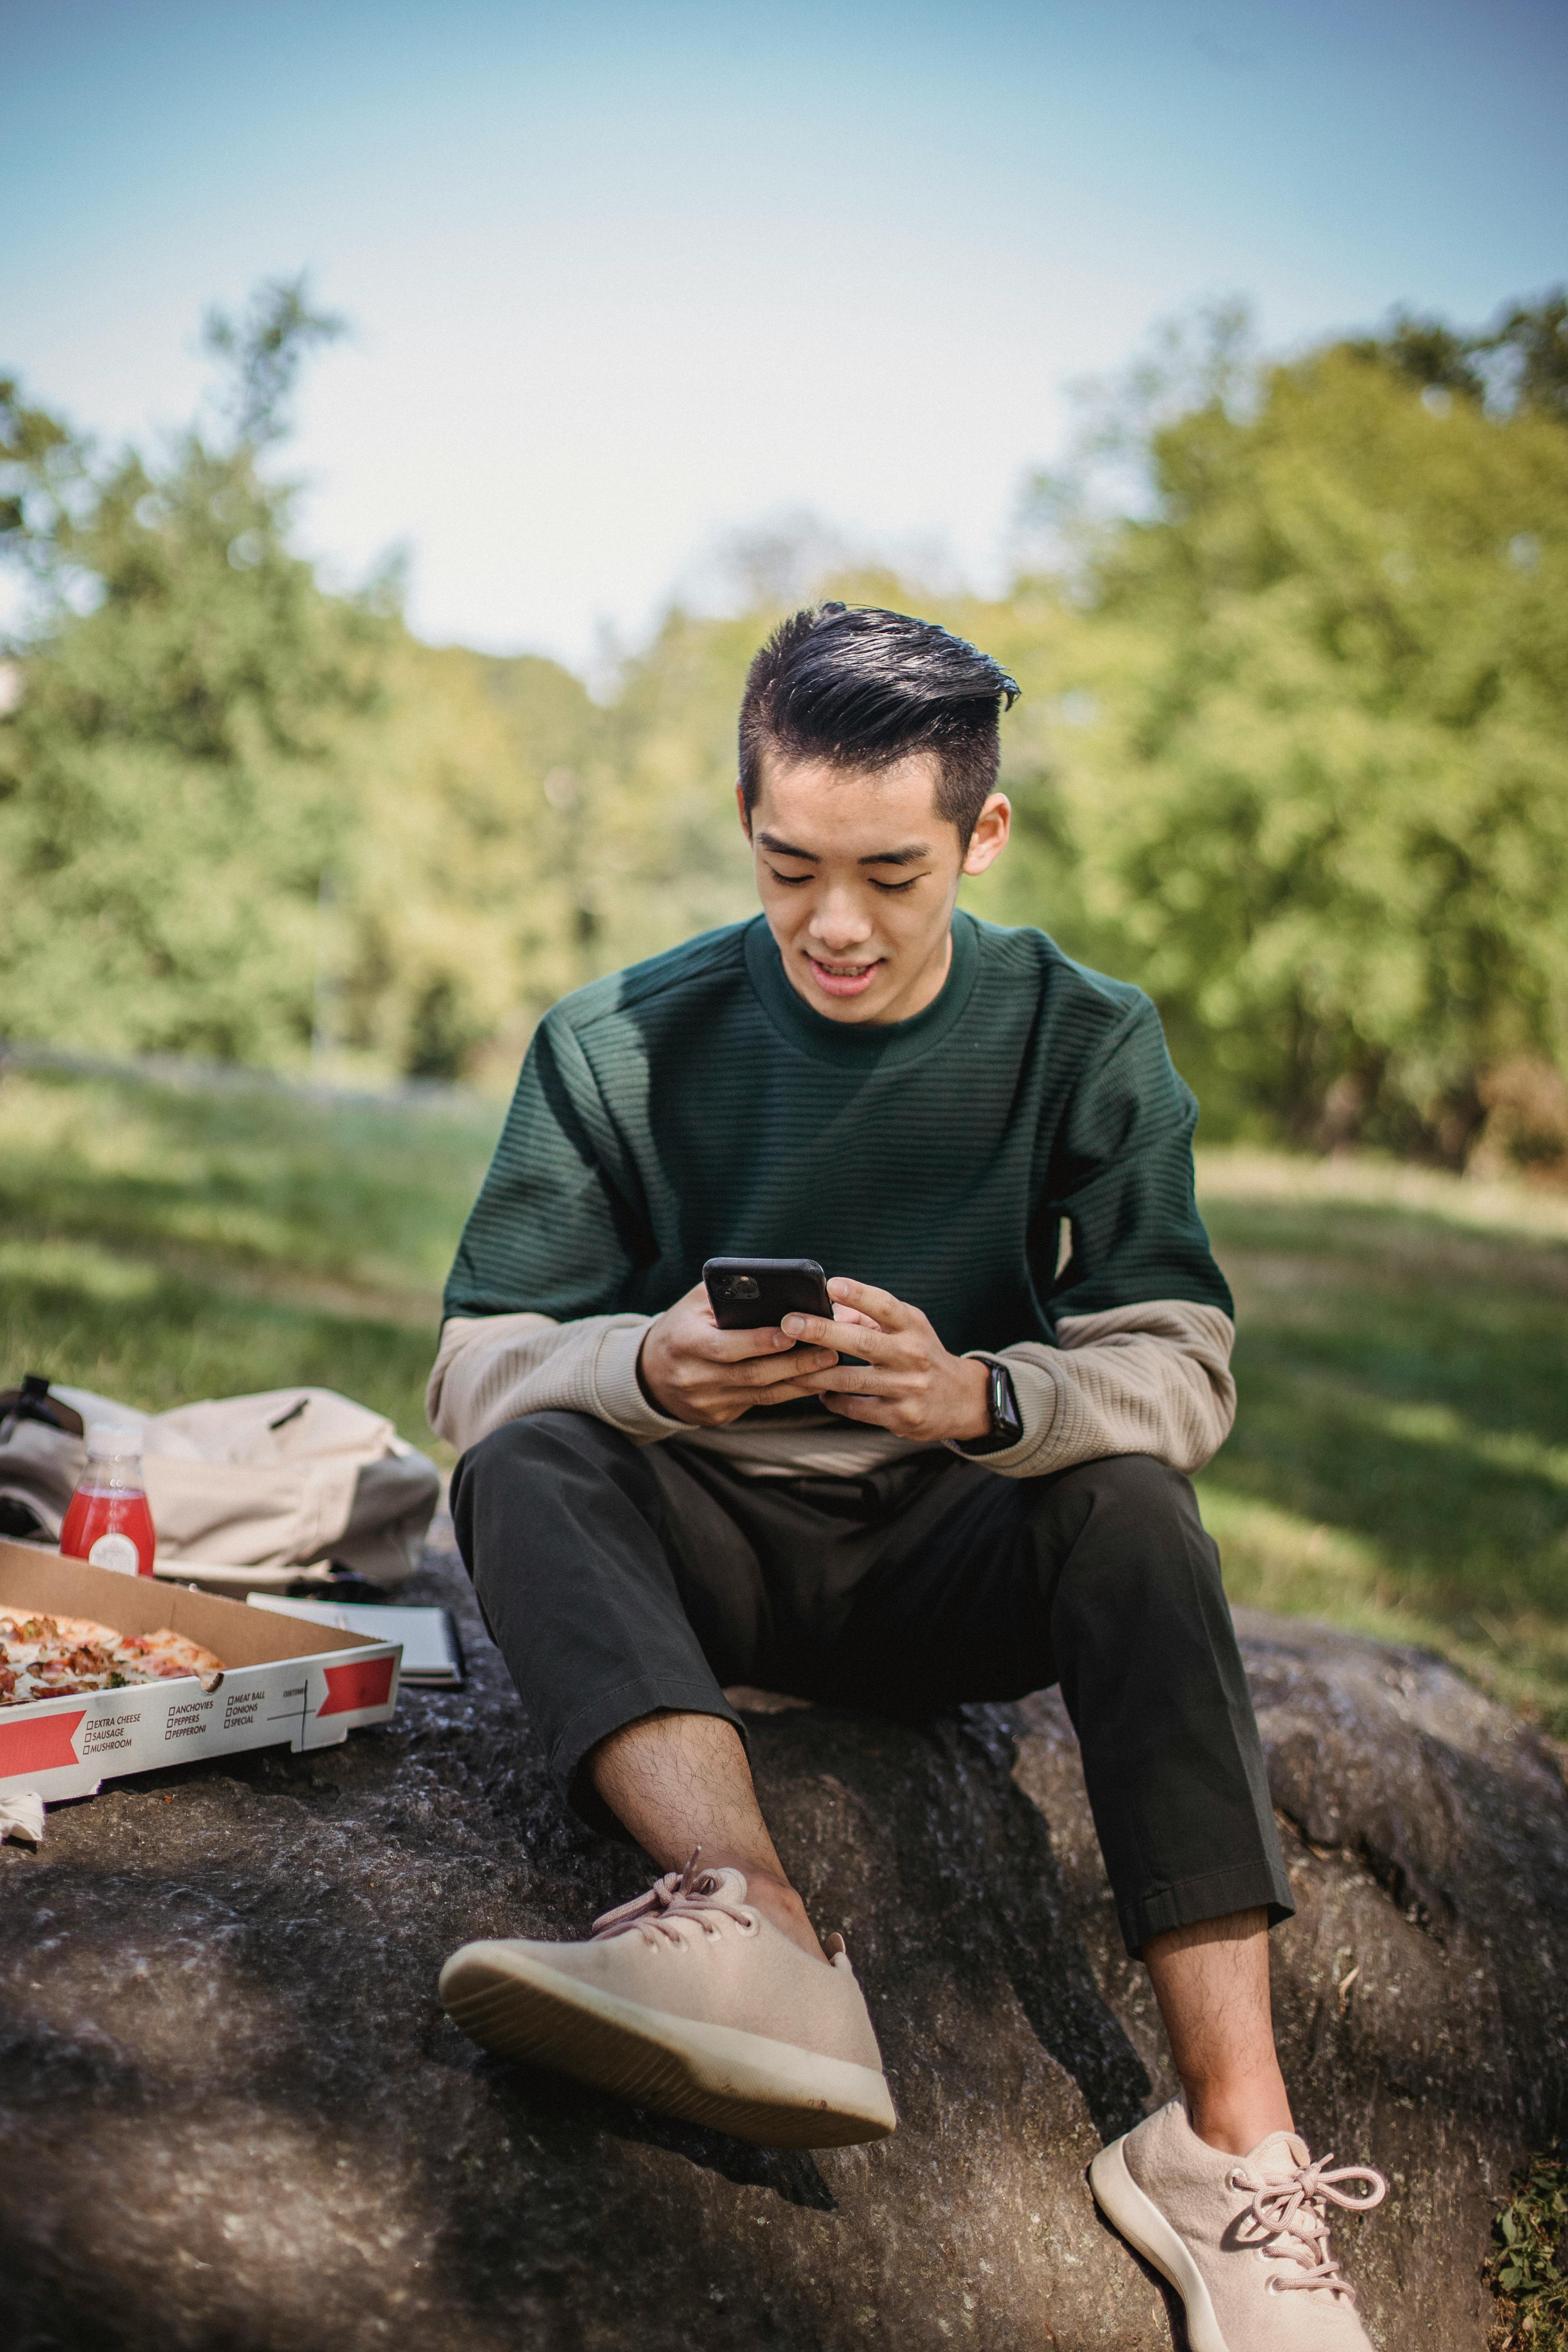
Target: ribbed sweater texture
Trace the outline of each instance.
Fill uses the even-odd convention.
[[[1078,967],[1038,931],[1005,931],[959,916],[949,977],[936,1003],[909,1023],[857,1029],[819,1016],[791,990],[763,921],[720,931],[567,998],[542,1023],[447,1287],[447,1315],[426,1402],[433,1426],[465,1451],[512,1418],[561,1409],[595,1414],[641,1444],[676,1437],[723,1455],[750,1475],[858,1475],[912,1449],[891,1430],[834,1416],[812,1401],[750,1411],[727,1427],[693,1427],[665,1415],[642,1389],[637,1367],[649,1318],[692,1286],[707,1255],[811,1255],[923,1307],[950,1348],[1006,1362],[1024,1423],[1018,1443],[983,1457],[988,1472],[1026,1479],[1110,1454],[1148,1453],[1190,1473],[1214,1455],[1234,1418],[1229,1300],[1194,1207],[1190,1145],[1196,1106],[1171,1068],[1153,1009],[1137,991]]]
[[[1078,965],[1037,929],[1005,929],[958,912],[946,984],[928,1009],[898,1024],[850,1024],[818,1014],[794,992],[763,918],[712,932],[563,998],[541,1023],[446,1288],[446,1314],[467,1318],[528,1311],[563,1321],[616,1314],[656,1315],[693,1286],[708,1255],[803,1255],[921,1306],[952,1352],[1054,1341],[1059,1322],[1151,1300],[1185,1300],[1232,1312],[1194,1201],[1191,1146],[1197,1105],[1172,1066],[1154,1006],[1135,988]]]

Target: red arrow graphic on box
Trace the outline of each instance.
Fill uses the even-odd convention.
[[[318,1717],[385,1706],[390,1696],[395,1662],[390,1655],[328,1666],[323,1669],[328,1687],[326,1697],[318,1710]]]
[[[74,1738],[85,1718],[86,1709],[0,1725],[0,1780],[21,1774],[46,1771],[78,1763]]]

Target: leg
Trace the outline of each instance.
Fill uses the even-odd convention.
[[[1268,1990],[1267,1927],[1292,1908],[1268,1798],[1259,1741],[1217,1566],[1187,1481],[1149,1458],[1130,1456],[1021,1484],[960,1468],[920,1496],[855,1600],[828,1663],[839,1695],[877,1699],[893,1714],[971,1698],[1014,1697],[1058,1677],[1079,1730],[1089,1791],[1128,1945],[1149,1967],[1185,2094],[1096,2156],[1089,2178],[1103,2211],[1184,2298],[1193,2343],[1254,2352],[1331,2343],[1338,2352],[1373,2352],[1329,2245],[1330,2207],[1306,2148],[1295,2135],[1273,2046]],[[1363,2206],[1378,2203],[1386,2184],[1368,2168]]]
[[[746,1878],[749,1898],[791,1939],[819,1958],[825,1957],[801,1899],[788,1881],[758,1804],[743,1744],[731,1725],[706,1714],[673,1713],[643,1717],[613,1734],[592,1751],[587,1765],[595,1788],[612,1811],[663,1870],[680,1870],[700,1844],[705,1869],[737,1868]]]
[[[839,1938],[822,1951],[786,1879],[757,1805],[741,1732],[713,1668],[747,1680],[763,1654],[768,1601],[755,1558],[731,1517],[673,1468],[654,1470],[627,1440],[586,1416],[555,1412],[510,1425],[465,1456],[454,1485],[454,1524],[479,1594],[563,1787],[580,1811],[620,1820],[668,1869],[647,1895],[600,1916],[585,1941],[483,1937],[452,1953],[441,1973],[440,1998],[456,2022],[484,2046],[703,2124],[775,2146],[837,2146],[885,2137],[896,2122],[870,2019]],[[702,1865],[684,1867],[700,1843]]]
[[[1142,1957],[1150,1974],[1195,2133],[1212,2148],[1245,2157],[1272,2132],[1294,2130],[1291,2112],[1275,2047],[1270,2014],[1267,1913],[1255,1909],[1168,1931],[1143,1946]]]
[[[1275,2053],[1269,2008],[1267,1928],[1292,1907],[1269,1806],[1259,1744],[1213,1544],[1203,1530],[1188,1482],[1142,1456],[1089,1465],[1059,1483],[1041,1532],[1047,1550],[1059,1549],[1063,1503],[1077,1528],[1057,1583],[1053,1619],[1065,1696],[1080,1731],[1087,1779],[1129,1943],[1148,1968],[1197,2135],[1215,2147],[1243,2156],[1272,2131],[1291,2128],[1289,2101]]]
[[[465,1455],[454,1481],[454,1517],[459,1545],[488,1620],[542,1739],[555,1777],[578,1809],[593,1816],[595,1797],[664,1869],[681,1869],[700,1843],[707,1868],[732,1864],[755,1882],[754,1899],[792,1938],[820,1957],[820,1948],[761,1819],[740,1727],[690,1620],[695,1613],[722,1672],[739,1681],[750,1671],[763,1607],[747,1575],[747,1549],[708,1496],[691,1494],[661,1465],[659,1477],[632,1443],[589,1416],[550,1412],[509,1424]],[[700,1552],[708,1574],[707,1589],[685,1591],[659,1535],[674,1496],[698,1523],[678,1550],[692,1560]]]
[[[1214,1545],[1204,1529],[1188,1480],[1148,1456],[1126,1456],[1086,1464],[1048,1483],[1031,1515],[1039,1569],[1049,1597],[1052,1638],[1064,1698],[1079,1738],[1086,1781],[1128,1951],[1137,1956],[1158,1937],[1258,1908],[1272,1925],[1293,1912],[1255,1720]]]
[[[962,1698],[1010,1697],[1058,1678],[1079,1736],[1088,1788],[1128,1948],[1147,1963],[1199,2134],[1244,2153],[1289,2119],[1268,2019],[1267,1927],[1292,1908],[1272,1817],[1254,1719],[1213,1548],[1186,1479],[1148,1457],[1116,1457],[1028,1483],[960,1472],[930,1499],[939,1515],[897,1545],[857,1603],[846,1633],[844,1676],[934,1708]]]

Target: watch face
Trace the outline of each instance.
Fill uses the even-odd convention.
[[[1009,1375],[1002,1365],[993,1364],[991,1371],[990,1409],[993,1434],[1017,1438],[1022,1427]]]

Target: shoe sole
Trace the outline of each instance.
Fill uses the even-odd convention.
[[[1120,2140],[1100,2150],[1089,2166],[1089,2182],[1098,2205],[1121,2236],[1162,2274],[1183,2300],[1191,2352],[1232,2352],[1217,2323],[1208,2289],[1188,2247],[1168,2221],[1133,2179],[1123,2155],[1124,2140]]]
[[[544,2066],[642,2105],[763,2145],[785,2147],[837,2147],[884,2138],[897,2127],[884,2077],[877,2071],[742,2031],[683,2019],[584,1984],[516,1949],[484,1944],[463,1948],[446,1963],[439,1982],[440,1999],[461,2031],[496,2054]]]

